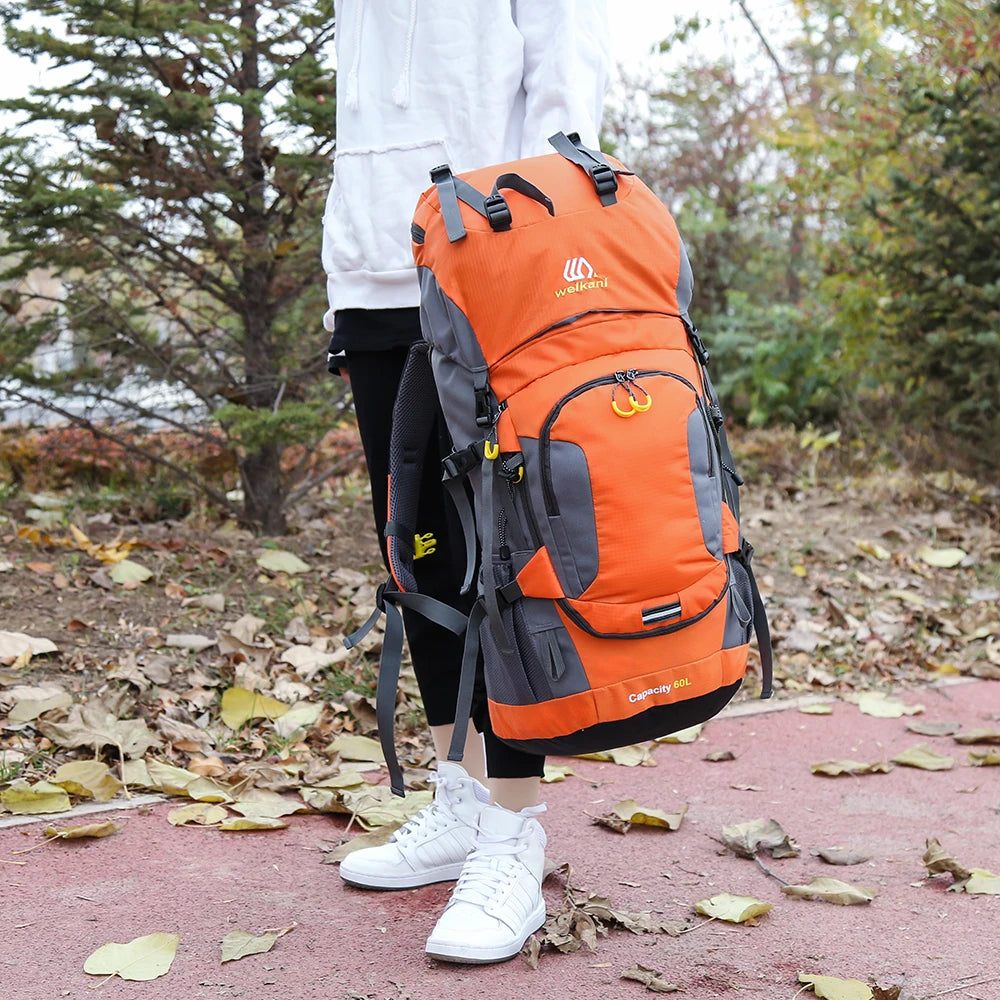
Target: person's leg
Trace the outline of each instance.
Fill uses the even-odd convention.
[[[529,935],[543,925],[546,913],[541,887],[544,874],[546,836],[537,817],[546,809],[537,803],[545,758],[510,747],[496,736],[490,723],[482,675],[478,677],[474,712],[483,732],[492,804],[480,814],[474,849],[469,855],[447,907],[425,944],[426,954],[442,960],[465,963],[488,963],[506,960],[519,953]]]
[[[446,760],[454,721],[463,639],[416,614],[404,612],[405,632],[438,757],[434,802],[396,832],[388,845],[356,851],[341,862],[340,873],[344,881],[363,888],[402,889],[457,878],[474,840],[480,813],[490,800],[482,781],[485,775],[481,737],[470,724],[466,745],[468,771]],[[356,415],[371,481],[373,516],[383,557],[386,562],[384,530],[388,512],[388,474],[393,407],[408,349],[397,349],[347,353],[346,363],[350,375]],[[440,463],[432,446],[421,485],[419,533],[430,532],[439,540],[435,552],[417,561],[415,571],[421,591],[455,605],[464,569],[450,541],[453,533],[444,510],[450,504],[441,488]]]

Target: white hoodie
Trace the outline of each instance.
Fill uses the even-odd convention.
[[[546,137],[558,131],[578,131],[586,144],[596,148],[609,62],[605,0],[338,0],[336,7],[337,95],[337,148],[333,180],[324,214],[323,253],[330,307],[323,324],[332,331],[335,310],[412,307],[420,303],[410,241],[410,222],[420,193],[430,185],[429,170],[446,162],[456,172],[552,151]]]

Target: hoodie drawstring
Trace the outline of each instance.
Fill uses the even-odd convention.
[[[394,102],[400,108],[408,108],[410,97],[410,74],[413,44],[417,15],[417,0],[410,0],[410,10],[403,65],[400,75],[394,88],[392,94]]]

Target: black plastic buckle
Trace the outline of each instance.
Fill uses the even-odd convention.
[[[511,213],[505,199],[498,193],[492,193],[484,199],[484,210],[488,221],[493,231],[507,231],[511,229],[512,218]]]
[[[486,427],[492,425],[492,417],[488,387],[484,387],[475,389],[475,417],[477,426]]]
[[[710,354],[702,339],[697,329],[692,325],[688,327],[688,335],[695,353],[702,366],[707,366],[710,359]]]
[[[466,475],[483,462],[483,451],[481,443],[477,443],[452,453],[442,460],[443,482]]]
[[[613,169],[607,164],[602,163],[594,166],[590,172],[598,194],[603,202],[607,197],[612,199],[619,186]]]
[[[744,538],[737,554],[740,560],[745,566],[749,568],[751,564],[754,552],[754,548],[752,544]]]

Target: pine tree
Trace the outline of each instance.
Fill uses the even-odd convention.
[[[244,497],[241,517],[267,534],[284,532],[286,504],[305,488],[303,462],[289,469],[289,446],[313,444],[334,420],[338,393],[325,374],[321,317],[325,307],[324,278],[319,259],[323,199],[329,185],[335,125],[333,73],[329,60],[334,20],[333,0],[291,0],[167,3],[160,0],[32,2],[4,4],[8,48],[54,66],[45,85],[1,106],[17,124],[0,139],[0,230],[6,238],[0,364],[29,387],[44,383],[25,362],[37,345],[70,336],[77,365],[47,380],[62,393],[117,400],[138,418],[152,416],[135,390],[143,382],[173,385],[196,397],[206,422],[198,432],[224,440],[235,456]],[[58,295],[30,280],[39,273],[58,279]],[[225,489],[201,482],[223,504]],[[187,426],[191,419],[175,413],[164,418]]]

